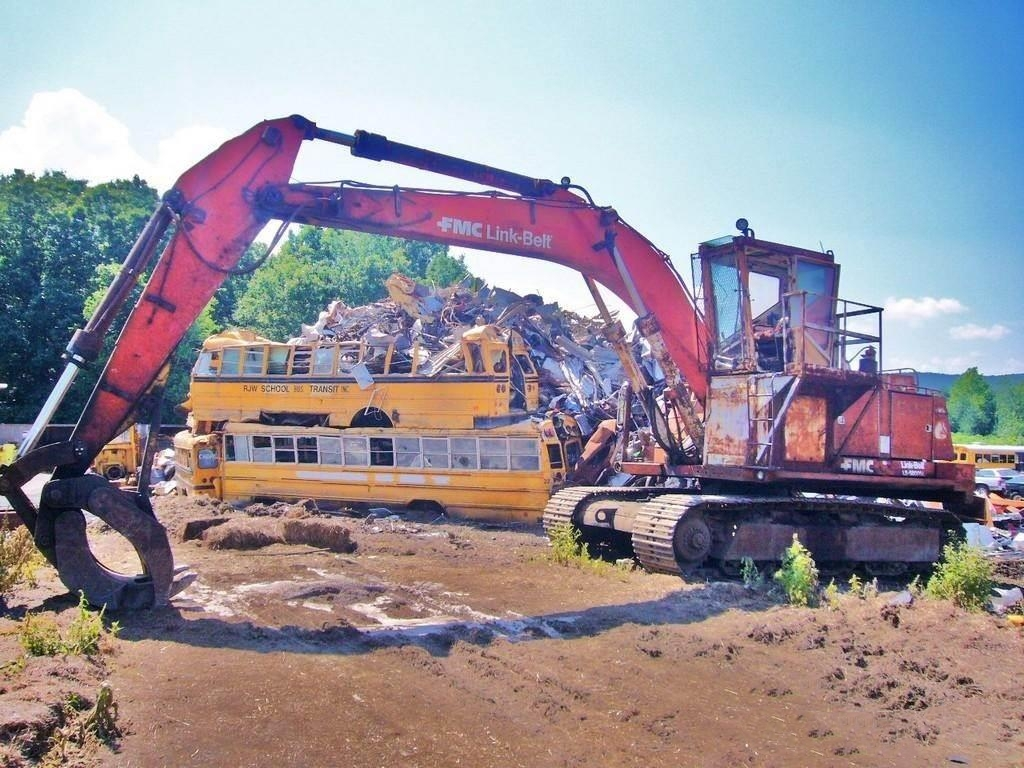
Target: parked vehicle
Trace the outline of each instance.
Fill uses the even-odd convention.
[[[1005,495],[1007,488],[1006,480],[1002,477],[999,470],[991,468],[980,468],[975,470],[975,491],[987,495],[992,491],[1000,495]]]
[[[1014,500],[1020,500],[1024,499],[1024,473],[1002,469],[997,470],[1004,480],[1006,486],[1004,496]]]

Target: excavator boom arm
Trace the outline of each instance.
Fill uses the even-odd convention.
[[[267,222],[274,219],[430,241],[542,259],[567,266],[613,291],[636,311],[679,401],[703,403],[707,394],[707,330],[693,300],[666,255],[621,220],[613,209],[596,206],[576,193],[567,180],[557,184],[388,140],[380,135],[359,131],[352,135],[322,129],[300,116],[265,121],[226,143],[182,175],[154,213],[97,312],[68,345],[68,367],[12,466],[0,469],[0,487],[69,588],[82,591],[91,602],[117,608],[163,604],[175,590],[172,558],[165,530],[154,517],[144,490],[133,496],[86,471],[103,446],[130,423],[184,335]],[[394,162],[495,188],[486,192],[444,192],[347,184],[334,187],[288,184],[302,142],[314,138],[348,146],[355,157]],[[72,382],[74,371],[96,359],[109,326],[172,223],[173,233],[125,324],[69,442],[35,448],[36,441]],[[145,573],[141,578],[114,573],[97,562],[89,549],[81,510],[90,511],[119,531],[136,548]],[[57,467],[37,509],[21,489],[25,482],[47,467]]]

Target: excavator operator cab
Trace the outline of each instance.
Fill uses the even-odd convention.
[[[804,371],[808,367],[849,369],[869,345],[880,345],[880,309],[838,299],[839,268],[831,251],[818,252],[757,239],[745,220],[741,219],[736,224],[743,234],[719,238],[701,244],[693,258],[694,280],[710,332],[710,370],[713,375]],[[868,315],[876,316],[873,324]]]

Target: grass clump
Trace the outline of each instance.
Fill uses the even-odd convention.
[[[810,606],[816,604],[819,582],[818,570],[810,552],[799,541],[797,534],[793,534],[793,542],[784,554],[781,566],[774,574],[774,578],[781,586],[789,603],[799,606]]]
[[[586,548],[582,541],[580,531],[570,523],[559,523],[548,530],[548,535],[551,546],[551,558],[558,565],[572,565],[582,558],[587,556]]]
[[[58,625],[54,618],[48,615],[27,613],[21,623],[19,631],[19,641],[26,654],[33,656],[53,656],[63,652],[63,643]]]
[[[548,529],[548,537],[551,544],[551,560],[557,564],[591,571],[599,574],[603,574],[615,570],[614,566],[600,559],[591,556],[579,530],[572,523],[564,522],[555,525]]]
[[[67,636],[64,642],[64,652],[75,655],[91,655],[99,652],[101,639],[108,634],[115,638],[120,631],[120,624],[115,621],[107,629],[103,621],[106,605],[98,612],[89,611],[84,594],[80,592],[80,597],[75,616],[68,630]]]
[[[23,583],[31,586],[35,586],[35,573],[45,560],[36,548],[31,535],[27,528],[20,526],[12,530],[5,525],[0,528],[0,598],[4,597],[15,587]]]
[[[101,642],[105,636],[116,637],[120,630],[119,622],[113,622],[107,629],[103,621],[105,607],[98,612],[90,611],[84,597],[84,593],[80,593],[80,600],[74,617],[65,636],[62,632],[54,618],[48,615],[27,613],[20,625],[19,640],[26,653],[33,656],[53,656],[58,654],[81,655],[93,655],[100,651]]]
[[[63,726],[56,728],[50,738],[47,751],[38,763],[43,768],[55,768],[72,765],[92,764],[91,756],[95,755],[98,745],[103,744],[115,747],[122,732],[117,723],[118,705],[114,699],[113,690],[108,682],[103,682],[97,694],[95,703],[91,708],[83,698],[72,693],[64,703],[62,714],[64,722]]]
[[[764,585],[764,577],[752,559],[748,557],[744,557],[741,562],[740,574],[745,587],[752,590],[760,590]]]
[[[960,542],[946,544],[943,549],[942,558],[925,588],[925,594],[933,598],[950,600],[956,605],[969,611],[981,611],[987,606],[993,587],[993,577],[992,565],[979,548]]]
[[[837,610],[840,606],[840,591],[833,578],[823,591],[823,598],[827,606],[833,610]]]

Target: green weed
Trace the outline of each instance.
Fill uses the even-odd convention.
[[[12,530],[3,525],[0,529],[0,599],[21,583],[35,586],[35,573],[45,560],[36,548],[31,535],[27,529],[21,526]]]
[[[963,543],[949,543],[943,549],[942,559],[925,587],[925,594],[933,598],[950,600],[958,606],[970,611],[979,611],[984,609],[988,603],[993,587],[993,574],[992,565],[979,548]]]
[[[852,574],[848,581],[849,593],[857,596],[861,596],[864,585],[863,580],[856,574]]]
[[[798,535],[794,533],[792,545],[785,551],[781,566],[774,574],[774,578],[782,587],[789,602],[794,605],[805,606],[816,604],[818,587],[818,570],[810,552],[799,542]]]
[[[551,558],[556,564],[565,565],[576,564],[581,558],[586,556],[586,550],[581,538],[580,531],[569,522],[557,524],[548,530],[548,537],[551,544]]]
[[[740,574],[745,587],[756,591],[764,587],[764,577],[757,567],[754,561],[748,557],[744,557],[741,562]]]
[[[19,642],[27,654],[34,656],[54,656],[63,651],[63,643],[57,623],[53,617],[48,615],[27,613],[21,623],[19,633]]]
[[[823,597],[827,606],[833,610],[837,610],[840,605],[840,591],[833,578],[823,592]]]
[[[98,612],[93,612],[89,610],[83,593],[80,593],[80,600],[74,617],[64,637],[55,619],[48,615],[27,613],[21,624],[19,632],[19,640],[27,654],[37,656],[51,656],[59,654],[84,655],[91,655],[99,652],[102,639],[106,636],[116,637],[120,630],[120,625],[115,621],[106,629],[103,620],[105,607]]]
[[[573,567],[604,575],[616,572],[623,572],[627,569],[617,567],[598,558],[592,558],[579,530],[570,523],[560,523],[548,529],[548,535],[551,546],[550,559],[557,564],[569,567]]]
[[[97,613],[89,610],[83,593],[80,593],[80,599],[75,617],[68,630],[67,637],[64,642],[64,651],[69,654],[80,655],[91,655],[97,653],[100,649],[100,643],[105,633],[103,619],[105,612],[105,606]],[[116,637],[120,630],[119,622],[113,622],[107,631],[112,637]]]

